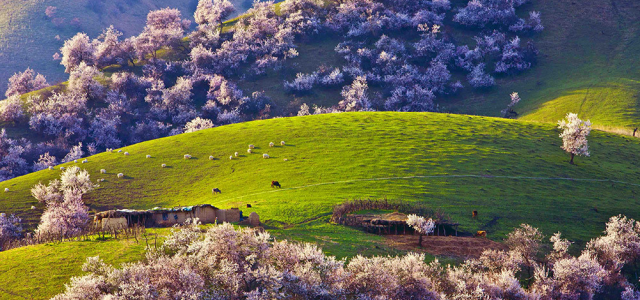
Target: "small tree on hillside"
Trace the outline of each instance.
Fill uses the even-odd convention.
[[[504,118],[508,118],[513,115],[517,117],[518,113],[513,110],[513,108],[516,104],[520,102],[521,98],[517,92],[512,92],[514,93],[510,94],[511,101],[505,109],[501,111],[502,117]]]
[[[416,230],[419,234],[419,245],[422,246],[422,237],[433,232],[435,227],[435,223],[432,219],[428,219],[428,220],[423,217],[415,215],[416,214],[407,215],[407,219],[406,223],[411,227]]]
[[[574,164],[574,157],[577,155],[589,156],[587,136],[588,136],[591,130],[591,121],[583,121],[579,119],[577,114],[572,113],[568,113],[565,119],[558,122],[558,128],[563,130],[559,136],[563,139],[563,145],[560,147],[571,155],[570,164]]]

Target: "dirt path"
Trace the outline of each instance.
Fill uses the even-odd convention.
[[[415,235],[387,235],[385,240],[388,246],[407,251],[424,252],[435,255],[449,256],[465,258],[471,257],[475,258],[479,257],[484,250],[488,249],[501,250],[505,250],[506,246],[500,243],[484,238],[446,236],[431,236],[423,237],[423,247],[418,247],[419,236]]]

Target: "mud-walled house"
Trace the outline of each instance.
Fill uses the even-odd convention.
[[[241,221],[242,217],[242,213],[238,208],[224,209],[220,209],[208,204],[194,206],[167,208],[161,208],[157,207],[149,210],[131,210],[127,209],[113,210],[96,213],[94,220],[94,224],[104,229],[109,229],[131,227],[136,225],[147,227],[167,227],[183,223],[188,219],[198,218],[202,224],[217,223],[227,222],[232,223]]]

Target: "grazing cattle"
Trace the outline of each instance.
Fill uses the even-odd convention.
[[[250,204],[246,204],[247,208],[251,208],[253,206]]]
[[[476,231],[478,232],[474,235],[477,237],[481,237],[486,238],[487,236],[487,232],[485,231]]]
[[[271,186],[272,188],[276,187],[281,188],[281,186],[279,182],[277,181],[272,181]]]
[[[214,188],[213,190],[212,188],[212,193],[215,194],[221,194],[221,190],[218,188]]]
[[[475,209],[472,213],[472,217],[475,218],[477,217],[478,213]]]

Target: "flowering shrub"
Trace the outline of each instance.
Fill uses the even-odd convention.
[[[347,262],[325,254],[314,244],[273,241],[268,233],[248,228],[236,228],[226,223],[201,230],[198,220],[188,220],[184,225],[175,227],[160,248],[148,250],[146,260],[125,265],[119,269],[106,264],[98,257],[88,258],[82,269],[87,275],[72,278],[65,291],[53,299],[71,299],[79,296],[85,299],[103,299],[110,296],[129,297],[144,295],[170,295],[195,299],[208,299],[212,297],[224,299],[591,299],[606,287],[612,288],[621,286],[620,299],[635,299],[638,294],[622,275],[620,267],[640,257],[636,250],[640,234],[638,222],[622,216],[612,217],[607,226],[606,236],[596,239],[576,258],[566,253],[569,243],[557,234],[552,237],[554,260],[539,259],[542,236],[538,230],[528,225],[523,225],[510,234],[507,240],[508,250],[486,250],[478,259],[469,259],[457,266],[443,265],[437,260],[427,263],[423,254],[410,253],[402,256],[372,257],[355,256]],[[433,229],[433,222],[412,214],[407,221],[420,232],[427,233]],[[517,274],[524,271],[523,267],[534,269],[528,287],[521,285]],[[621,263],[614,268],[605,267],[612,259]]]

